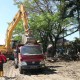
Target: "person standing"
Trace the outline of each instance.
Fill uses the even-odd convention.
[[[4,64],[7,60],[5,56],[3,55],[1,51],[0,52],[0,77],[3,77],[4,72],[3,71],[3,62]]]

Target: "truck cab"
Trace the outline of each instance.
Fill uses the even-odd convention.
[[[20,51],[15,51],[14,56],[15,60],[14,58],[15,66],[15,68],[19,67],[19,70],[22,75],[23,71],[23,70],[30,69],[44,69],[45,67],[45,57],[43,53],[42,49],[40,45],[28,44],[25,45],[20,47],[19,50]]]

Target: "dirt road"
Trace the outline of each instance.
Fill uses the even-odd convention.
[[[30,71],[30,70],[23,73],[25,74],[19,74],[19,73],[18,69],[15,69],[14,66],[14,62],[12,61],[8,61],[8,62],[4,64],[4,74],[5,72],[4,77],[0,78],[0,80],[80,80],[80,61],[77,61],[73,62],[75,61],[69,62],[59,62],[51,63],[47,62],[46,65],[48,68],[46,68],[44,72],[38,71],[33,70],[35,71]]]

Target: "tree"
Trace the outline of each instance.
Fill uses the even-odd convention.
[[[62,18],[70,17],[74,17],[75,18],[78,25],[77,28],[78,26],[79,34],[79,38],[80,36],[80,0],[61,0],[59,1],[64,1],[62,2],[66,5],[63,5],[62,12]]]
[[[47,47],[49,41],[51,42],[55,49],[54,53],[55,51],[56,53],[56,45],[58,40],[71,34],[77,31],[77,27],[72,28],[72,25],[74,25],[74,21],[76,21],[72,18],[63,18],[62,20],[61,10],[63,7],[64,6],[60,4],[60,1],[50,0],[51,1],[45,0],[24,0],[23,3],[26,7],[29,15],[29,25],[32,30],[33,30],[34,34],[34,36],[41,40],[41,41],[43,44],[44,53],[46,51]],[[63,33],[65,33],[64,36],[63,35],[62,37]],[[46,48],[44,48],[45,46]],[[54,54],[53,55],[54,57]]]
[[[69,20],[72,20],[68,18],[62,21],[62,19],[60,17],[60,13],[58,12],[53,12],[55,13],[51,12],[53,11],[47,10],[44,12],[40,7],[40,10],[42,10],[42,13],[37,14],[39,13],[36,14],[35,12],[34,15],[31,16],[30,21],[31,19],[30,26],[34,28],[35,30],[36,31],[40,34],[42,34],[39,36],[43,37],[41,36],[46,34],[47,39],[45,39],[44,42],[47,40],[47,41],[51,40],[50,41],[53,45],[55,48],[56,50],[56,44],[59,39],[62,38],[62,33],[65,32],[66,32],[65,37],[68,35],[70,35],[71,33],[69,33],[69,30],[71,32],[71,30],[71,29],[67,30],[68,29],[66,28],[70,25],[69,22],[70,24]],[[74,32],[76,31],[72,29],[73,30],[72,33]],[[68,31],[68,33],[70,34],[67,34],[67,31]],[[41,39],[44,39],[44,35],[43,38]],[[76,30],[77,32],[77,29]]]

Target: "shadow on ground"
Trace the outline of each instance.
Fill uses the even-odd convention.
[[[4,79],[7,80],[15,79],[17,77],[10,77],[4,76]]]
[[[42,69],[34,70],[27,70],[22,73],[25,75],[38,75],[42,74],[46,75],[53,74],[57,74],[57,72],[56,68],[61,67],[63,66],[47,66],[45,69],[41,70]]]
[[[63,66],[46,66],[49,68],[56,68],[61,67]]]

